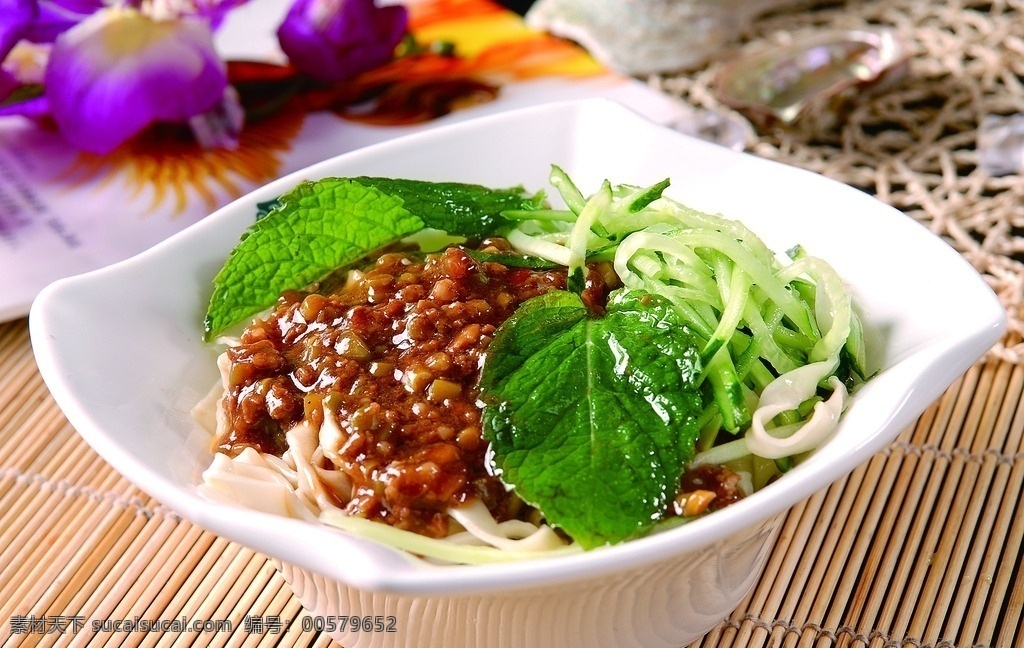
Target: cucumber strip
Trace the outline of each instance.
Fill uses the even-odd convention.
[[[688,268],[710,277],[714,274],[704,261],[695,253],[691,247],[678,240],[665,235],[641,231],[629,235],[620,243],[619,252],[616,258],[616,272],[623,278],[628,272],[627,264],[630,258],[639,251],[658,252],[677,258]]]
[[[753,383],[756,391],[761,392],[769,384],[773,381],[776,377],[760,358],[752,366],[748,375]]]
[[[747,302],[750,284],[746,275],[742,270],[738,269],[731,275],[728,290],[721,291],[726,304],[715,332],[709,344],[715,341],[723,343],[729,340],[739,327]]]
[[[589,199],[581,211],[571,231],[568,243],[569,254],[568,272],[570,277],[576,276],[577,272],[583,269],[586,261],[589,237],[592,236],[591,227],[600,215],[608,209],[611,203],[612,197],[610,184],[605,180],[598,192]]]
[[[817,328],[813,325],[811,313],[807,306],[787,290],[784,283],[777,278],[770,267],[766,265],[739,242],[719,232],[711,232],[691,230],[684,230],[677,234],[681,243],[691,248],[704,247],[718,250],[728,256],[751,277],[752,282],[756,284],[779,306],[794,325],[805,334],[813,336]]]
[[[541,209],[539,210],[509,210],[503,211],[500,215],[509,220],[523,221],[530,220],[547,221],[566,222],[570,223],[575,222],[577,215],[569,210]]]
[[[568,248],[524,233],[518,229],[513,229],[507,236],[509,243],[521,253],[542,258],[567,267],[570,260],[570,252]]]
[[[549,180],[550,184],[558,191],[562,199],[570,209],[576,214],[580,214],[587,202],[587,200],[567,174],[558,165],[552,165]]]
[[[705,377],[712,389],[714,399],[722,415],[722,427],[735,434],[750,423],[750,413],[747,407],[744,389],[737,375],[730,354],[723,346],[711,359],[705,370]]]
[[[820,327],[827,330],[811,351],[808,358],[815,363],[837,355],[851,333],[852,308],[849,296],[843,287],[841,279],[831,266],[816,257],[802,256],[780,274],[780,278],[794,277],[805,272],[816,281],[815,314]]]
[[[588,252],[587,261],[590,262],[613,262],[618,246],[614,244]]]
[[[855,313],[851,313],[850,326],[850,333],[844,345],[853,369],[861,379],[866,379],[868,376],[866,354],[866,347],[863,332],[863,326],[859,317]]]
[[[752,481],[755,491],[765,486],[774,478],[778,476],[783,472],[778,464],[779,459],[774,461],[753,455]]]
[[[734,351],[734,364],[736,368],[737,375],[747,384],[751,382],[748,378],[753,370],[755,363],[759,364],[759,346],[754,338],[742,334],[737,332],[732,339],[736,344],[744,344],[743,349],[738,354]],[[758,386],[755,380],[753,386]]]
[[[814,342],[798,332],[791,329],[781,324],[771,327],[771,331],[774,341],[781,347],[785,347],[805,354],[809,352],[813,346]]]
[[[722,428],[722,418],[719,409],[715,403],[710,403],[703,411],[701,415],[698,419],[698,425],[701,432],[695,444],[695,448],[697,452],[701,452],[711,448],[716,444],[718,435]]]
[[[630,214],[634,214],[649,206],[653,202],[661,197],[663,192],[670,184],[670,179],[667,178],[648,187],[638,190],[624,198],[623,201],[626,205],[627,210]]]
[[[707,214],[678,203],[671,203],[669,214],[675,220],[688,227],[701,230],[714,230],[734,240],[740,241],[758,258],[767,265],[772,265],[776,256],[755,233],[739,221],[725,218],[719,215]]]
[[[679,284],[707,293],[709,303],[715,303],[722,309],[722,304],[716,282],[713,277],[704,274],[698,269],[676,262],[672,263],[664,263],[659,272],[651,273],[663,279],[667,279]]]
[[[676,310],[688,323],[692,328],[694,333],[703,340],[709,339],[714,331],[714,323],[707,320],[699,313],[695,307],[696,302],[692,303],[687,299],[680,296],[678,291],[683,289],[667,286],[655,279],[643,279],[638,287],[646,289],[650,292],[664,296],[673,306]]]
[[[757,343],[763,358],[771,364],[775,371],[781,374],[795,369],[799,364],[796,360],[779,347],[771,333],[770,329],[753,303],[748,300],[744,313],[744,319]]]
[[[713,447],[703,452],[696,454],[693,460],[690,462],[689,467],[695,467],[700,465],[715,464],[719,465],[738,460],[751,454],[746,437],[739,438]]]

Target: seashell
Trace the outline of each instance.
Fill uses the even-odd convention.
[[[529,26],[576,42],[586,48],[592,56],[607,67],[631,75],[655,74],[692,68],[703,64],[726,47],[737,43],[741,32],[748,27],[752,19],[760,14],[798,4],[805,0],[537,0],[524,17]]]
[[[771,48],[737,58],[724,66],[712,82],[714,93],[723,103],[746,114],[756,121],[775,119],[787,124],[792,123],[810,106],[834,99],[848,89],[873,84],[901,75],[905,72],[909,55],[906,43],[895,30],[882,28],[823,32],[785,45]]]

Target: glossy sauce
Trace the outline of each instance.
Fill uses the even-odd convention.
[[[229,389],[223,406],[229,423],[217,449],[232,455],[247,446],[280,456],[287,448],[284,432],[305,418],[319,428],[326,409],[332,412],[342,431],[343,442],[331,468],[343,470],[353,483],[353,498],[343,505],[347,512],[434,537],[442,537],[448,533],[447,509],[475,496],[481,498],[498,520],[514,517],[518,502],[497,479],[486,472],[476,385],[482,357],[496,329],[524,300],[565,286],[565,270],[538,271],[473,260],[464,250],[454,247],[426,257],[409,253],[385,253],[370,267],[350,275],[347,282],[336,291],[285,293],[270,316],[251,325],[241,336],[241,345],[229,349]],[[588,302],[603,303],[605,289],[598,272],[588,273]],[[492,251],[507,251],[507,241],[484,242]]]

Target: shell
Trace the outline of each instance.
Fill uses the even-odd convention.
[[[655,74],[693,68],[706,62],[725,48],[738,42],[740,33],[747,28],[754,17],[765,12],[797,4],[803,0],[538,0],[525,15],[528,26],[575,41],[587,49],[594,58],[611,69],[631,75]]]
[[[811,106],[832,100],[851,88],[874,84],[902,74],[906,69],[909,56],[906,44],[898,31],[882,28],[823,32],[785,45],[762,50],[733,60],[720,70],[713,82],[714,93],[724,104],[741,111],[760,123],[773,118],[787,124],[792,123]]]

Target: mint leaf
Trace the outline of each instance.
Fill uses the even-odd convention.
[[[486,354],[478,386],[486,398],[490,395],[497,395],[503,385],[524,363],[550,343],[550,338],[566,332],[587,317],[589,311],[577,295],[564,291],[552,291],[524,302],[508,320],[500,326]]]
[[[278,199],[258,204],[257,223],[246,233],[215,280],[215,286],[205,320],[206,339],[238,321],[272,305],[281,291],[301,288],[374,251],[427,227],[456,236],[487,236],[508,223],[499,213],[508,209],[526,210],[537,209],[543,201],[542,193],[530,198],[522,188],[494,190],[478,185],[459,183],[438,183],[415,180],[364,177],[358,178],[331,178],[304,183]]]
[[[473,184],[370,177],[360,177],[354,179],[364,185],[376,187],[387,194],[401,198],[409,211],[422,219],[427,227],[442,230],[452,235],[474,237],[486,236],[511,223],[499,214],[506,210],[537,210],[543,201],[543,195],[531,197],[520,187],[505,189],[495,189]]]
[[[697,383],[700,367],[698,346],[675,311],[659,297],[636,291],[616,292],[604,317],[594,318],[575,294],[559,291],[529,300],[498,330],[486,356],[480,383],[484,433],[491,445],[494,467],[521,498],[541,510],[550,524],[561,528],[586,548],[623,541],[647,533],[676,494],[685,463],[692,457],[700,405]]]
[[[205,320],[206,339],[242,319],[274,304],[279,294],[285,290],[301,288],[325,276],[335,269],[358,260],[370,253],[422,229],[425,223],[404,207],[402,199],[351,179],[330,178],[319,181],[303,183],[278,199],[280,203],[249,229],[213,281],[215,285]]]

